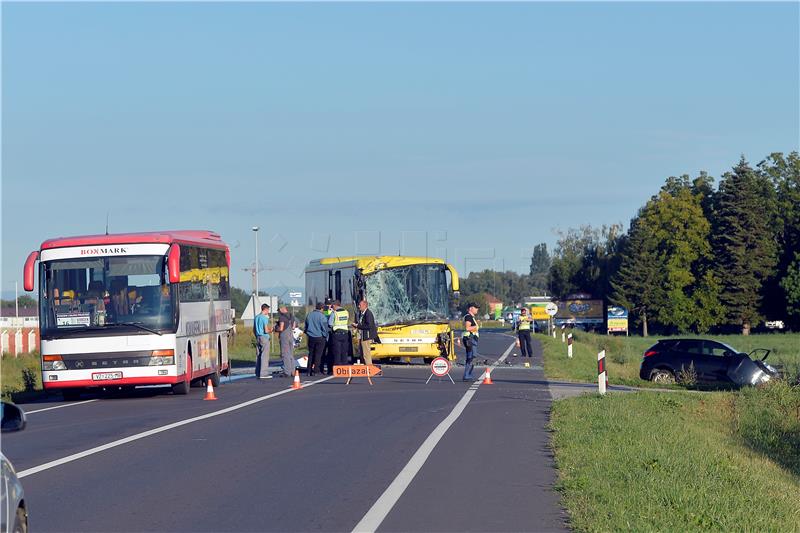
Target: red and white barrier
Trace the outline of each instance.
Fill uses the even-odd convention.
[[[572,358],[573,356],[573,336],[571,332],[567,337],[567,354],[568,358]]]
[[[608,379],[607,372],[605,364],[605,350],[602,350],[597,354],[598,358],[598,384],[599,394],[605,395],[608,385]]]

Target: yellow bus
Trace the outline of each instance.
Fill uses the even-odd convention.
[[[306,269],[306,305],[313,306],[328,299],[339,301],[353,313],[359,300],[366,298],[375,317],[380,343],[372,345],[372,359],[423,357],[428,362],[441,355],[455,361],[454,336],[449,323],[451,305],[458,296],[459,278],[454,268],[441,259],[424,257],[392,256],[358,256],[325,258],[311,261]]]

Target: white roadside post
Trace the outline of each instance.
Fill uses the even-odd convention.
[[[607,372],[605,366],[605,350],[601,350],[597,355],[598,359],[598,387],[600,395],[605,395],[607,388]]]
[[[573,356],[573,336],[571,332],[567,337],[567,352],[568,358],[572,358]]]
[[[555,324],[553,324],[551,330],[552,328],[552,338],[555,339],[556,339],[556,328]]]
[[[562,343],[564,343],[566,338],[565,333],[565,327],[563,324],[561,327],[561,339]]]

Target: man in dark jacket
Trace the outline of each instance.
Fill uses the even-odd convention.
[[[375,320],[372,311],[368,309],[368,302],[362,299],[358,304],[360,318],[358,322],[352,325],[359,330],[360,338],[360,356],[367,365],[372,365],[371,348],[371,344],[376,340],[378,335]]]

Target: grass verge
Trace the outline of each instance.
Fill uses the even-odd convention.
[[[584,396],[555,402],[552,414],[553,445],[560,478],[557,486],[574,528],[579,531],[800,531],[800,480],[795,473],[798,431],[796,425],[783,426],[777,433],[769,429],[779,412],[764,416],[777,395],[784,398],[789,394],[778,389],[786,385],[776,384],[765,389],[751,389],[740,393],[720,392],[700,395],[685,393],[639,393]],[[789,435],[789,445],[780,444]]]
[[[38,353],[20,354],[17,358],[12,355],[4,354],[0,362],[0,375],[2,383],[2,399],[7,400],[11,400],[19,394],[28,393],[28,394],[42,391],[40,358]]]

